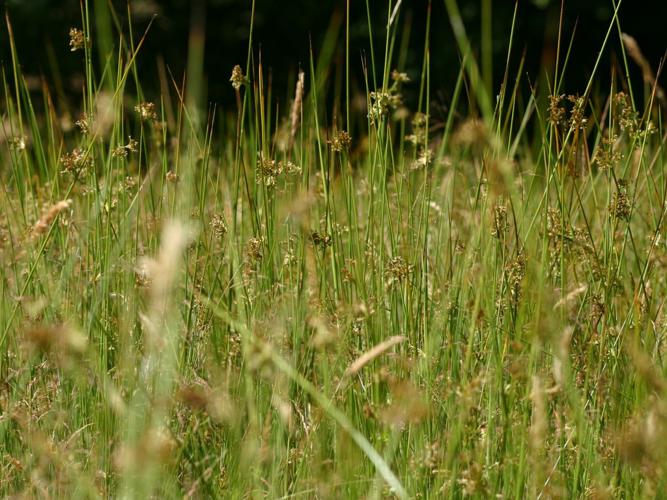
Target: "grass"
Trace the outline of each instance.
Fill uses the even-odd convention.
[[[667,211],[662,89],[614,14],[594,68],[588,86],[572,96],[563,86],[574,39],[561,29],[554,73],[529,86],[510,26],[505,78],[494,88],[490,0],[483,0],[481,70],[455,0],[443,0],[449,17],[414,28],[404,21],[401,2],[388,2],[384,45],[372,45],[362,62],[365,90],[351,79],[358,57],[349,50],[349,8],[371,9],[348,1],[343,33],[334,26],[301,75],[293,75],[294,94],[276,96],[251,34],[247,58],[231,75],[236,107],[221,109],[205,104],[202,25],[193,22],[186,78],[178,80],[161,65],[155,73],[162,92],[149,100],[136,70],[147,31],[135,34],[105,2],[83,3],[81,29],[70,34],[84,74],[80,103],[74,105],[46,80],[35,90],[23,75],[8,16],[5,31],[13,59],[2,68],[0,237],[0,494],[34,497],[454,498],[661,497],[667,489],[667,383],[663,370],[667,252],[663,223]],[[450,22],[461,54],[459,79],[446,83],[431,80],[429,30]],[[425,33],[421,75],[401,74],[409,36]],[[607,90],[598,87],[598,64],[614,50],[622,53]],[[446,87],[452,97],[445,117],[431,114],[434,91]],[[640,64],[645,86],[633,89],[628,77]],[[400,97],[407,87],[419,97],[408,107]]]

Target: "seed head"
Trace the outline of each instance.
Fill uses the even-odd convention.
[[[138,150],[138,141],[129,136],[127,144],[116,147],[112,152],[112,156],[119,158],[126,158],[129,153],[136,153]]]
[[[470,146],[481,147],[487,145],[490,141],[490,136],[489,131],[486,125],[482,120],[474,118],[469,118],[460,125],[453,137],[453,142],[458,145],[463,146]]]
[[[410,80],[406,73],[402,73],[395,70],[391,74],[393,84],[388,89],[384,89],[370,93],[371,103],[368,116],[373,125],[392,110],[399,108],[402,102],[402,96],[400,92],[402,84]]]
[[[328,142],[332,151],[338,153],[348,151],[351,144],[351,137],[347,131],[338,131]]]
[[[407,136],[406,135],[406,140],[416,146],[422,146],[426,143],[427,139],[427,132],[428,115],[420,112],[416,112],[414,116],[412,121],[412,125],[413,133]]]
[[[379,412],[379,417],[382,422],[393,427],[402,429],[409,424],[415,424],[421,421],[428,415],[429,409],[425,399],[416,385],[409,381],[402,381],[404,382],[393,383],[391,403],[382,408]]]
[[[216,214],[211,218],[210,225],[213,233],[216,237],[221,238],[228,232],[228,228],[223,215]]]
[[[566,111],[561,105],[565,95],[550,95],[549,98],[549,121],[555,126],[560,125],[563,123]]]
[[[410,81],[410,79],[407,73],[401,72],[397,71],[399,70],[394,69],[391,74],[391,77],[393,81],[399,84],[401,83],[405,83]]]
[[[502,239],[506,232],[508,228],[507,213],[507,207],[503,205],[495,205],[493,213],[493,225],[491,233],[494,238]]]
[[[26,148],[26,138],[23,136],[18,136],[12,138],[8,141],[10,148],[18,152],[19,151],[24,151]]]
[[[581,96],[570,95],[566,98],[572,103],[572,106],[569,122],[570,127],[574,130],[583,130],[587,127],[588,120],[585,116],[585,98]]]
[[[75,125],[79,128],[81,133],[84,135],[88,135],[88,134],[90,130],[89,119],[88,115],[85,112],[80,118],[80,119],[75,122]]]
[[[598,325],[605,313],[606,307],[604,301],[604,297],[600,294],[593,294],[590,299],[590,305],[589,320],[592,325]]]
[[[132,192],[136,187],[137,182],[135,177],[130,176],[126,176],[124,180],[121,185],[121,188],[123,191]]]
[[[506,265],[505,271],[506,273],[508,286],[512,303],[516,304],[521,297],[521,289],[522,282],[525,276],[526,267],[525,256],[520,255]]]
[[[428,168],[431,164],[433,160],[433,153],[430,149],[425,149],[419,153],[418,157],[414,160],[411,166],[411,170],[419,170]]]
[[[114,148],[112,152],[112,156],[116,158],[125,158],[128,156],[128,152],[125,146],[119,146],[115,148]]]
[[[269,158],[265,158],[264,155],[259,155],[257,162],[257,167],[256,171],[257,175],[257,182],[259,183],[263,182],[267,186],[274,186],[276,182],[277,177],[279,177],[282,172],[282,165],[281,163]]]
[[[69,208],[72,203],[72,199],[63,200],[56,203],[43,213],[41,217],[33,227],[32,231],[33,235],[38,236],[47,232],[58,215]]]
[[[428,119],[428,115],[424,113],[420,112],[416,112],[413,117],[412,122],[413,129],[423,129],[427,124]]]
[[[290,135],[289,142],[290,146],[293,144],[296,136],[302,105],[304,92],[305,78],[304,72],[299,72],[295,93],[295,98],[292,106],[291,113]],[[232,79],[234,76],[232,73]]]
[[[289,160],[285,161],[280,161],[279,163],[280,169],[284,172],[289,175],[300,174],[302,171],[301,167]]]
[[[546,436],[548,428],[547,412],[545,400],[545,393],[539,375],[533,375],[532,380],[532,390],[530,396],[531,401],[533,406],[532,419],[531,425],[529,430],[531,451],[536,455],[543,448],[546,441]]]
[[[50,326],[42,325],[31,328],[25,332],[25,339],[30,347],[36,350],[44,352],[53,352],[57,354],[78,354],[83,352],[87,345],[88,339],[80,332],[70,325],[62,324],[63,325]]]
[[[256,179],[258,183],[264,183],[265,186],[270,187],[275,186],[277,179],[284,173],[289,175],[293,174],[297,174],[301,172],[301,168],[291,161],[278,161],[266,157],[260,153],[257,160]]]
[[[125,146],[125,147],[129,152],[136,153],[138,150],[138,141],[134,139],[130,136],[128,136],[128,142]]]
[[[263,241],[259,238],[253,237],[248,240],[246,247],[246,256],[249,262],[254,263],[258,262],[262,259],[263,255],[263,249],[262,251]]]
[[[70,39],[69,43],[70,49],[73,52],[79,50],[84,49],[88,43],[88,42],[83,31],[79,29],[75,28],[70,28],[69,35]]]
[[[325,249],[332,244],[332,240],[331,236],[325,233],[320,233],[316,231],[313,231],[310,236],[311,241],[315,246],[319,247],[324,250]]]
[[[602,143],[595,154],[594,163],[602,170],[611,170],[622,160],[623,156],[617,149],[618,136],[613,135],[602,137]]]
[[[235,65],[232,72],[230,79],[232,86],[235,90],[239,90],[242,85],[246,83],[246,79],[243,73],[243,71],[240,65]]]
[[[64,172],[76,174],[80,174],[90,169],[93,165],[93,159],[88,153],[79,148],[75,148],[72,152],[64,154],[60,160],[64,167]]]
[[[407,263],[404,258],[398,256],[389,260],[385,273],[387,280],[387,285],[390,286],[403,281],[413,272],[413,266]]]
[[[627,190],[627,183],[623,180],[618,180],[617,190],[612,199],[609,210],[612,215],[618,219],[628,221],[631,214],[631,202]]]
[[[619,125],[622,131],[627,132],[630,137],[634,137],[639,127],[637,113],[633,108],[628,96],[624,92],[620,92],[615,95],[613,100],[614,106],[614,114]]]
[[[397,108],[401,102],[401,96],[391,91],[377,91],[370,93],[371,103],[371,107],[369,113],[369,117],[372,123],[376,123],[378,121],[384,116],[388,114],[390,110]]]
[[[155,110],[155,104],[151,102],[143,102],[136,105],[134,109],[138,114],[142,121],[152,121],[157,119],[157,114]]]

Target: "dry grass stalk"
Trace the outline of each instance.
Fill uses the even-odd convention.
[[[149,340],[156,341],[165,337],[161,333],[169,315],[171,294],[180,270],[180,259],[192,237],[192,233],[189,228],[177,221],[168,221],[163,231],[161,244],[159,253],[156,259],[144,258],[139,264],[138,269],[145,273],[150,283],[150,297],[148,313],[142,317],[144,325],[149,336]]]
[[[353,375],[360,371],[363,367],[396,345],[402,343],[405,339],[405,337],[401,335],[393,336],[377,345],[359,357],[350,365],[346,371],[346,375]]]
[[[299,73],[296,85],[295,98],[291,110],[291,119],[289,147],[291,148],[294,143],[298,126],[302,104],[304,91],[305,75],[303,71],[299,72]]]
[[[657,97],[664,105],[665,101],[665,95],[664,91],[657,81],[650,64],[643,54],[635,38],[623,32],[622,36],[622,40],[628,54],[642,70],[642,75],[645,82],[652,87],[655,87]]]
[[[70,207],[73,201],[69,199],[57,202],[44,212],[40,219],[36,222],[32,229],[32,234],[35,236],[39,236],[47,232],[59,214]]]
[[[579,296],[587,291],[588,287],[586,284],[583,284],[578,287],[570,292],[559,300],[554,306],[553,309],[554,311],[558,309],[569,305],[573,303]]]

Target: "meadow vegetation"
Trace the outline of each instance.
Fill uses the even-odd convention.
[[[56,79],[30,80],[21,72],[21,48],[13,43],[11,15],[2,29],[13,59],[3,62],[0,104],[0,495],[25,497],[212,498],[651,498],[667,492],[667,380],[664,375],[667,269],[664,92],[636,42],[622,31],[622,19],[611,17],[606,38],[600,41],[598,63],[617,53],[607,89],[598,86],[599,66],[572,69],[567,62],[577,37],[563,30],[548,75],[525,75],[521,45],[510,25],[504,79],[494,82],[490,44],[468,39],[455,0],[444,0],[448,16],[413,27],[402,18],[402,2],[388,1],[383,46],[370,43],[365,55],[350,53],[345,21],[341,33],[330,32],[301,71],[291,75],[289,95],[276,95],[249,26],[249,49],[230,72],[231,108],[208,104],[202,62],[205,38],[195,25],[190,38],[187,75],[175,75],[159,64],[151,88],[139,80],[137,66],[150,26],[140,33],[121,20],[132,12],[95,11],[83,0],[81,26],[64,29],[61,56],[79,58],[84,77],[76,101]],[[460,52],[458,80],[449,82],[431,80],[429,31],[450,23]],[[420,74],[403,73],[409,36],[425,39]],[[591,75],[587,88],[565,89],[568,70]],[[450,97],[443,112],[433,110],[435,92],[445,89]],[[365,79],[359,84],[349,76],[360,67]],[[347,1],[347,8],[367,9],[368,3]],[[632,85],[630,74],[641,75],[642,86]]]

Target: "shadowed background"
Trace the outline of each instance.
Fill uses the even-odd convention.
[[[252,0],[136,0],[131,3],[136,38],[143,33],[152,16],[156,16],[139,60],[143,86],[149,91],[157,89],[156,66],[159,56],[178,81],[184,72],[193,11],[199,8],[204,12],[206,43],[205,67],[208,89],[208,100],[223,105],[232,104],[234,97],[228,81],[233,64],[245,65]],[[345,0],[294,0],[288,1],[256,0],[254,39],[255,58],[260,54],[276,95],[289,96],[295,71],[309,66],[309,48],[311,41],[316,57],[322,48],[327,33],[331,34],[334,61],[343,62],[345,45]],[[71,26],[80,26],[80,6],[77,0],[6,0],[5,5],[13,24],[24,74],[62,78],[67,92],[75,92],[81,87],[75,76],[82,71],[80,58],[68,52],[68,31]],[[421,69],[427,8],[432,7],[431,48],[431,75],[433,98],[446,100],[459,69],[458,52],[442,1],[412,0],[403,2],[398,31],[410,37],[404,67],[400,68],[416,79]],[[556,0],[519,0],[510,74],[516,74],[522,53],[526,56],[524,71],[534,83],[544,76],[555,56],[561,3]],[[564,15],[566,46],[574,31],[574,43],[563,91],[567,93],[583,92],[613,13],[613,0],[566,1]],[[667,47],[663,25],[667,15],[667,2],[657,1],[631,2],[626,0],[620,9],[621,29],[635,37],[655,71]],[[504,71],[515,3],[511,1],[492,1],[492,32],[494,91],[498,88]],[[369,50],[367,3],[361,0],[351,0],[350,42],[353,90],[363,90],[362,58]],[[483,0],[458,0],[470,36],[477,52],[480,46]],[[384,29],[388,15],[386,1],[369,0],[376,54],[384,50]],[[596,83],[604,94],[609,83],[609,65],[621,54],[616,30]],[[6,28],[3,23],[0,48],[3,64],[8,68],[9,52]],[[127,20],[127,3],[112,0],[120,22]],[[107,5],[108,0],[91,0],[91,6]],[[634,77],[640,79],[640,69],[633,67]]]

